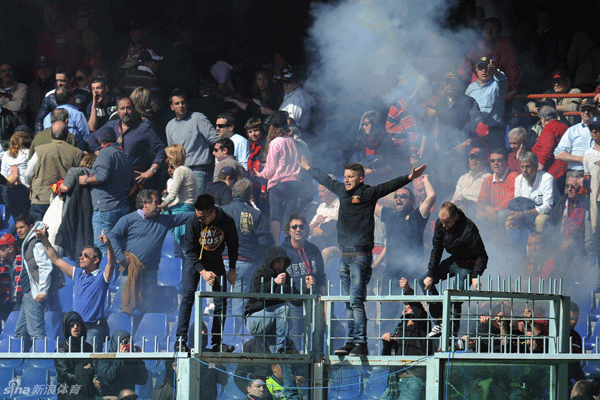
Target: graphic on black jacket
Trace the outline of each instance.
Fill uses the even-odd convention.
[[[199,240],[200,245],[207,251],[215,251],[223,242],[225,238],[225,234],[220,228],[213,226],[206,228],[202,230]]]

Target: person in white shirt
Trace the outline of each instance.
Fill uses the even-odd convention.
[[[17,127],[11,138],[9,147],[2,157],[0,173],[7,179],[6,185],[2,185],[1,191],[3,200],[9,215],[15,219],[20,215],[28,212],[30,206],[29,193],[29,183],[24,179],[30,147],[32,140],[30,133],[30,129],[26,126],[21,125]],[[8,233],[15,234],[16,230],[13,225]]]
[[[476,211],[476,205],[481,189],[483,183],[490,174],[487,168],[487,158],[485,152],[480,148],[475,147],[471,150],[468,156],[469,172],[461,176],[458,180],[454,194],[451,201],[462,209],[468,215],[474,215]]]
[[[282,80],[284,92],[284,98],[279,110],[282,111],[287,111],[289,115],[298,125],[304,131],[308,129],[311,121],[311,111],[314,106],[316,106],[316,101],[307,91],[300,87],[300,82],[296,76],[290,72],[286,72],[283,77]]]
[[[555,181],[552,175],[544,171],[538,170],[538,157],[532,152],[525,152],[519,156],[519,163],[522,173],[515,179],[515,199],[522,197],[530,199],[535,203],[534,207],[525,211],[511,211],[506,221],[507,228],[523,228],[534,225],[537,231],[542,231],[545,224],[549,217],[549,213],[556,202],[559,196]]]
[[[314,244],[321,250],[325,266],[330,259],[341,257],[341,252],[338,247],[337,238],[337,223],[339,208],[339,200],[337,196],[322,185],[318,185],[318,194],[322,202],[319,205],[313,218],[310,223],[310,241]]]
[[[233,155],[240,164],[247,170],[248,166],[249,151],[248,140],[241,135],[234,132],[236,120],[232,113],[222,113],[217,116],[216,125],[216,129],[219,139],[228,138],[232,140],[234,144],[234,153]]]

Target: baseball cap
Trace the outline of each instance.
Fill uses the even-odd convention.
[[[580,110],[583,110],[584,107],[589,107],[595,109],[596,109],[596,105],[595,101],[591,98],[586,98],[582,100],[580,104]]]
[[[237,172],[236,171],[233,167],[228,166],[224,166],[220,171],[220,172],[225,174],[231,177],[235,177],[237,176]]]
[[[111,129],[107,129],[100,133],[101,134],[97,137],[104,143],[112,143],[116,142],[116,133]]]
[[[485,66],[489,65],[492,58],[491,58],[487,56],[480,57],[476,64],[477,66],[480,65],[485,65]]]
[[[593,116],[592,116],[588,124],[588,127],[591,129],[600,130],[600,115],[595,115]]]
[[[469,157],[476,157],[483,158],[485,157],[485,153],[484,152],[481,148],[475,147],[469,153]]]
[[[16,242],[16,238],[13,235],[9,234],[5,234],[0,237],[0,246],[8,245],[12,245]]]
[[[563,69],[557,69],[553,71],[551,75],[551,79],[563,79],[568,78],[568,76],[567,72]]]

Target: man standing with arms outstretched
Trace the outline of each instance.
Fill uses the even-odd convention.
[[[371,276],[372,252],[374,245],[374,211],[378,199],[401,188],[422,174],[427,165],[412,169],[411,174],[407,176],[401,176],[375,186],[364,185],[364,167],[358,163],[353,163],[346,165],[344,173],[344,184],[338,181],[316,169],[310,167],[306,158],[302,157],[300,164],[312,177],[339,197],[340,205],[337,225],[338,231],[338,240],[342,253],[340,272],[343,294],[349,294],[350,302],[346,304],[349,322],[348,327],[348,335],[351,339],[341,348],[334,351],[336,355],[364,356],[368,354],[366,335],[366,317],[364,303],[366,296],[366,288]]]

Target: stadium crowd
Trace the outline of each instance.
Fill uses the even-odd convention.
[[[20,311],[14,334],[31,347],[32,339],[46,337],[44,314],[48,311],[64,312],[64,340],[57,351],[136,351],[128,345],[132,333],[114,329],[108,323],[107,297],[118,297],[118,311],[138,315],[154,312],[164,300],[157,295],[165,240],[174,240],[168,257],[182,259],[181,299],[178,304],[175,350],[187,352],[194,293],[202,280],[215,291],[327,294],[329,281],[340,282],[344,294],[351,296],[347,306],[347,343],[335,351],[336,356],[369,355],[365,302],[368,293],[376,293],[375,280],[393,281],[393,293],[412,293],[409,282],[418,281],[424,293],[436,294],[436,284],[449,274],[478,289],[486,269],[509,265],[510,273],[540,279],[563,278],[567,292],[575,286],[576,266],[592,273],[588,279],[597,282],[600,226],[600,51],[584,30],[569,37],[552,23],[552,15],[542,7],[537,10],[537,26],[528,26],[533,39],[526,45],[521,36],[523,27],[509,26],[507,36],[499,18],[485,18],[483,8],[473,8],[466,22],[480,35],[460,64],[443,66],[437,75],[424,77],[397,76],[398,87],[390,89],[385,101],[369,99],[351,123],[359,127],[340,132],[323,132],[326,103],[341,100],[323,98],[302,86],[307,67],[288,63],[281,52],[250,67],[217,58],[205,71],[193,64],[198,55],[187,26],[169,48],[145,20],[131,21],[126,45],[109,61],[101,29],[90,18],[78,18],[72,26],[59,5],[43,6],[45,26],[36,38],[35,79],[27,84],[16,81],[31,71],[14,71],[20,61],[0,59],[0,183],[4,234],[0,237],[0,317],[4,324],[13,311]],[[216,352],[231,352],[236,349],[221,340],[225,316],[231,315],[237,333],[246,328],[256,338],[248,347],[274,353],[301,351],[302,305],[291,302],[216,298],[208,310],[213,314],[210,346]],[[103,361],[93,365],[62,360],[55,362],[59,382],[81,383],[86,396],[116,396],[148,380],[148,372],[138,361]],[[239,385],[248,398],[260,398],[270,391],[282,392],[276,398],[298,399],[297,375],[290,365],[273,365],[270,371],[246,371],[253,380]],[[404,310],[387,303],[381,310],[383,332],[393,332],[397,320],[418,314],[421,319],[414,329],[417,337],[441,335],[441,305],[433,303],[427,307],[431,321],[420,303],[407,303]],[[409,344],[396,341],[396,334],[383,334],[385,354],[428,354],[432,350],[416,339]],[[540,327],[482,323],[500,333],[520,328],[523,335]],[[65,309],[58,293],[72,279],[73,309]],[[493,316],[504,316],[517,310],[495,310]],[[460,304],[455,304],[454,316],[460,316]],[[523,94],[544,93],[526,100]]]

